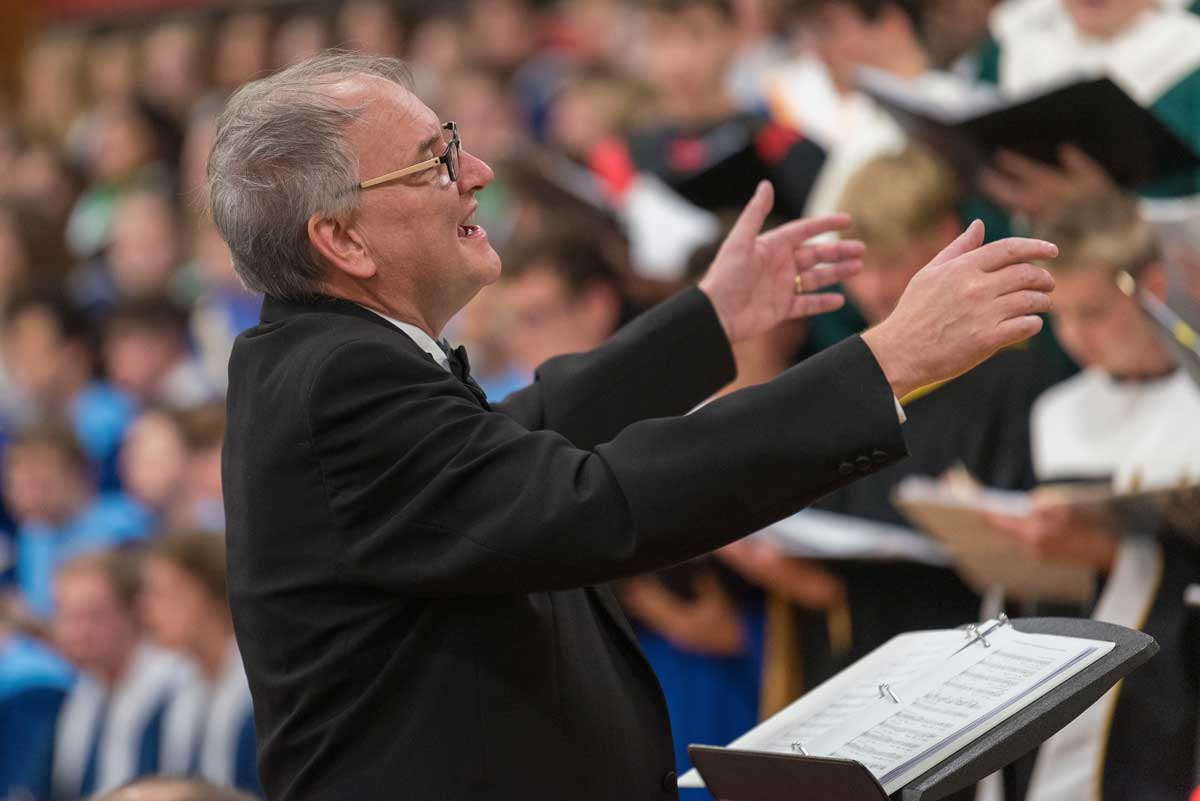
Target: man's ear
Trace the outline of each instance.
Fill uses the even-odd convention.
[[[308,237],[311,244],[317,251],[333,268],[341,271],[356,279],[369,279],[375,275],[377,268],[366,247],[364,240],[351,219],[340,219],[317,212],[309,218],[307,228]]]
[[[1167,274],[1162,262],[1156,261],[1143,267],[1138,276],[1138,286],[1160,300],[1166,300],[1168,286]]]
[[[614,285],[600,280],[595,280],[582,291],[582,300],[592,323],[595,329],[602,337],[606,338],[618,329],[622,307],[621,299],[618,291]]]

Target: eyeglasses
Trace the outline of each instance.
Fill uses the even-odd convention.
[[[450,133],[450,137],[442,154],[438,156],[399,170],[359,183],[359,189],[366,189],[404,177],[438,167],[442,164],[446,164],[447,174],[451,183],[456,182],[459,174],[461,144],[456,123],[450,121],[443,123],[442,128]]]

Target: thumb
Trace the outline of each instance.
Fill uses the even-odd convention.
[[[760,233],[768,215],[773,207],[774,194],[772,184],[768,181],[764,180],[759,182],[754,194],[739,216],[728,237],[729,240],[744,238],[754,239]]]
[[[984,237],[984,226],[981,220],[976,219],[952,242],[947,246],[930,262],[930,266],[945,263],[976,249],[982,245]]]

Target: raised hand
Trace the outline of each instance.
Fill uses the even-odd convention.
[[[846,228],[851,220],[843,214],[794,221],[762,234],[762,227],[773,203],[773,188],[763,180],[729,233],[699,287],[708,295],[731,342],[737,342],[765,332],[783,321],[832,311],[842,306],[845,300],[841,294],[817,292],[861,271],[864,246],[855,240],[809,244],[813,236]]]
[[[1043,324],[1039,314],[1050,310],[1054,280],[1047,271],[1027,262],[1054,258],[1058,251],[1056,245],[1038,240],[1013,238],[982,245],[985,230],[978,220],[912,278],[892,315],[863,335],[898,398],[922,386],[959,375],[1003,348],[1037,334]]]

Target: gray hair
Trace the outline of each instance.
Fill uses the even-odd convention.
[[[207,170],[209,201],[214,223],[231,250],[234,269],[248,289],[284,299],[302,299],[320,291],[325,264],[309,243],[307,228],[309,218],[317,212],[344,219],[358,207],[358,163],[344,136],[345,127],[362,116],[363,108],[348,107],[331,97],[324,88],[357,75],[376,76],[413,90],[410,69],[399,59],[341,51],[325,51],[265,78],[248,83],[233,94],[220,116]]]

